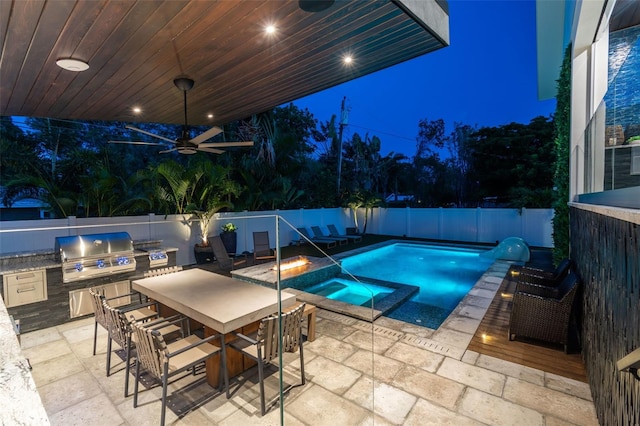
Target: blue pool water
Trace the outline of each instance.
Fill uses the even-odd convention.
[[[436,329],[455,308],[491,264],[493,260],[478,256],[484,250],[479,250],[455,247],[402,243],[397,243],[343,259],[342,263],[343,271],[359,278],[368,278],[375,279],[377,283],[386,282],[410,285],[419,287],[419,292],[393,310],[384,313],[384,316]],[[372,295],[377,294],[375,289],[373,294],[362,288],[373,289],[372,285],[365,285],[352,281],[352,287],[366,294],[369,305]],[[336,294],[333,298],[349,303],[353,303],[341,298],[341,294]],[[341,289],[342,294],[348,294],[349,290]],[[363,302],[354,304],[366,306]]]

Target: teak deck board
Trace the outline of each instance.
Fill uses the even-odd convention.
[[[479,353],[562,376],[584,382],[588,382],[583,361],[579,353],[573,353],[565,354],[561,345],[555,345],[533,340],[527,341],[521,340],[509,341],[508,336],[509,321],[511,306],[511,301],[515,285],[505,278],[502,283],[469,345],[468,349]]]

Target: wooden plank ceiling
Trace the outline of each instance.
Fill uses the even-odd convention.
[[[195,80],[195,85],[188,95],[189,123],[202,125],[221,124],[251,115],[441,48],[445,45],[434,33],[407,14],[399,1],[337,1],[324,11],[308,12],[300,7],[309,0],[289,1],[150,1],[114,0],[68,1],[17,0],[0,2],[0,115],[8,115],[137,122],[183,123],[183,94],[173,84],[173,78],[185,75]],[[89,63],[89,70],[77,73],[61,69],[55,64],[59,58],[75,58]],[[276,33],[268,36],[264,30],[269,22],[276,26]],[[351,53],[355,62],[347,67],[341,59]],[[132,112],[133,106],[143,109],[139,116]]]

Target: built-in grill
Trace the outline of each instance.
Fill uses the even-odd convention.
[[[150,268],[154,268],[162,266],[168,266],[168,255],[166,251],[162,249],[158,248],[141,248],[140,250],[144,251],[148,253],[149,263]]]
[[[63,283],[72,282],[99,276],[135,271],[136,263],[134,255],[133,242],[128,232],[116,232],[114,233],[92,234],[74,236],[56,237],[55,246],[56,255],[62,264]]]

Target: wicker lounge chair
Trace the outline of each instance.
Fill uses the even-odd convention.
[[[298,228],[296,228],[299,234],[303,236],[306,241],[308,241],[312,242],[316,244],[326,244],[327,248],[331,248],[336,246],[336,240],[324,238],[315,238],[310,235],[306,228],[302,227]]]
[[[355,243],[360,242],[362,241],[362,237],[359,235],[352,235],[340,234],[335,225],[329,223],[328,228],[330,233],[330,237],[333,237],[346,238]]]
[[[224,270],[232,270],[238,265],[246,263],[246,257],[231,258],[228,254],[220,236],[212,236],[209,240],[213,250],[215,258],[218,262],[219,267]]]
[[[343,237],[325,236],[319,226],[312,226],[311,228],[315,238],[318,239],[328,239],[336,241],[339,245],[343,245],[348,243],[349,240],[345,237]]]
[[[570,272],[564,279],[558,288],[559,297],[547,297],[542,294],[523,292],[521,286],[516,287],[511,310],[509,330],[509,341],[517,337],[526,337],[564,345],[565,354],[567,352],[568,330],[573,305],[579,282],[575,273]],[[527,290],[542,290],[539,288],[532,288],[527,286]]]
[[[257,232],[253,232],[254,252],[254,260],[275,259],[275,254],[274,250],[270,247],[269,236],[268,231],[261,231]]]

